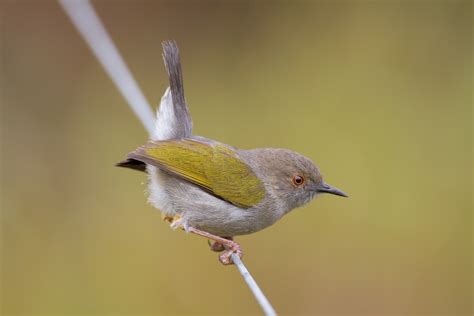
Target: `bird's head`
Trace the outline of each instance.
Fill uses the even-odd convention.
[[[263,149],[255,153],[255,156],[259,171],[259,176],[263,178],[263,182],[270,186],[277,198],[287,206],[288,211],[294,208],[302,206],[312,200],[315,196],[325,193],[332,194],[344,197],[348,196],[346,193],[324,182],[323,178],[318,167],[308,158],[302,155],[292,151],[284,149]]]

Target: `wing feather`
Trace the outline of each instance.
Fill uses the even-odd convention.
[[[250,167],[238,157],[235,151],[227,146],[219,143],[211,144],[192,139],[173,139],[162,141],[151,141],[129,154],[129,158],[153,165],[164,171],[190,182],[220,198],[242,208],[249,208],[259,203],[265,197],[265,190],[263,184]]]

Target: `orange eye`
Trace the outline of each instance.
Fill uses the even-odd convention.
[[[299,175],[295,175],[294,177],[293,175],[292,182],[295,186],[299,186],[303,185],[305,181],[304,177]]]

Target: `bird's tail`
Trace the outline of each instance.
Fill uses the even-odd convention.
[[[176,42],[172,40],[162,42],[164,63],[167,71],[170,86],[165,92],[161,100],[160,105],[157,111],[157,119],[154,133],[152,136],[153,140],[163,140],[175,138],[183,138],[190,137],[192,133],[192,120],[185,100],[181,66],[179,52]]]
[[[169,79],[170,87],[166,89],[165,93],[161,99],[160,105],[157,111],[157,115],[154,132],[151,136],[152,140],[164,140],[176,138],[186,138],[191,136],[192,132],[192,122],[187,105],[185,101],[182,75],[179,52],[177,45],[175,41],[170,40],[162,42],[163,52],[163,58]],[[141,171],[146,171],[146,164],[140,161],[129,158],[116,164],[116,166],[129,168]]]

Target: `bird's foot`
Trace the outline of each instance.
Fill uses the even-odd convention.
[[[171,223],[173,219],[173,217],[165,214],[163,212],[161,216],[161,217],[163,221]]]
[[[231,257],[233,253],[237,254],[241,258],[243,254],[240,248],[239,244],[233,241],[231,237],[223,237],[217,236],[207,232],[197,229],[193,227],[188,227],[186,231],[209,239],[215,242],[211,246],[211,250],[215,244],[216,246],[216,251],[221,249],[220,247],[222,246],[225,250],[225,252],[219,256],[219,260],[222,264],[227,265],[234,264]],[[216,245],[217,242],[220,246]]]
[[[170,223],[170,227],[175,230],[176,229],[181,228],[179,229],[185,230],[183,217],[179,214],[177,214],[172,217],[167,215],[166,214],[163,218],[164,221],[166,221]]]
[[[226,249],[224,245],[220,242],[216,241],[211,242],[211,240],[208,240],[208,245],[209,245],[211,250],[215,252],[221,252],[225,250]],[[221,237],[228,240],[233,241],[233,238],[231,237]]]
[[[234,264],[233,260],[232,259],[232,254],[236,254],[240,258],[242,258],[243,254],[242,249],[241,251],[240,245],[233,241],[230,241],[230,243],[226,245],[226,251],[222,254],[219,257],[219,261],[224,265],[229,265]]]

